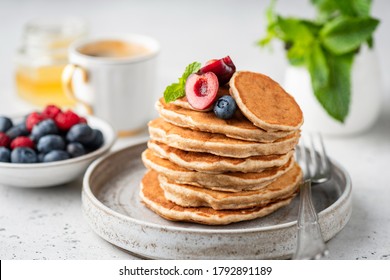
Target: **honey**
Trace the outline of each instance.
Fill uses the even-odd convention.
[[[53,104],[64,107],[71,107],[75,104],[74,100],[69,98],[64,92],[62,86],[61,79],[62,71],[65,65],[54,65],[52,66],[44,66],[37,68],[19,68],[16,73],[16,81],[17,91],[20,97],[28,102],[38,106],[44,106],[48,104]]]
[[[68,62],[67,55],[68,48],[70,44],[81,37],[85,36],[86,32],[85,23],[79,20],[73,19],[53,20],[43,19],[29,22],[25,27],[22,47],[18,50],[16,62],[17,64],[15,76],[16,89],[19,96],[24,100],[36,106],[43,107],[49,104],[53,104],[62,107],[71,107],[75,105],[75,101],[67,96],[63,89],[61,80],[62,72]]]

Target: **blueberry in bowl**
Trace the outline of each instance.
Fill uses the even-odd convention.
[[[67,183],[81,177],[91,162],[108,152],[114,143],[116,138],[114,130],[107,122],[95,117],[82,117],[69,110],[64,111],[50,104],[41,112],[34,112],[23,118],[11,118],[7,116],[0,116],[0,184],[4,185],[29,188],[54,186]],[[67,137],[71,130],[70,138]],[[76,127],[82,127],[81,131]]]

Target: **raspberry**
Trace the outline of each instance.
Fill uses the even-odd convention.
[[[12,140],[12,141],[10,145],[11,149],[14,149],[18,147],[27,147],[33,149],[34,149],[35,145],[33,141],[28,137],[24,136],[20,136]]]
[[[0,132],[0,147],[8,147],[9,144],[11,140],[9,136],[6,134],[2,132]]]
[[[83,117],[80,117],[79,123],[83,123],[87,124],[87,119]]]
[[[73,125],[78,124],[80,120],[80,117],[72,111],[70,110],[66,110],[68,111],[58,113],[58,114],[55,118],[55,122],[57,126],[60,130],[66,131],[70,129]]]
[[[45,119],[47,118],[43,115],[37,112],[32,112],[34,113],[29,114],[26,120],[26,127],[30,132],[34,126]]]
[[[48,118],[54,119],[61,111],[62,110],[58,107],[54,105],[47,105],[43,111],[42,110],[42,115]]]

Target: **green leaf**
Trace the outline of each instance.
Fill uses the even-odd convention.
[[[182,84],[184,83],[185,84],[186,79],[187,81],[188,76],[198,71],[201,67],[201,63],[197,62],[192,62],[194,63],[189,64],[186,68],[181,78],[179,79]]]
[[[288,50],[287,53],[287,57],[291,65],[296,66],[301,66],[305,64],[306,62],[307,50],[307,46],[304,44],[300,44],[299,42],[295,42]]]
[[[166,103],[168,103],[185,96],[185,84],[188,77],[192,74],[197,72],[201,67],[201,63],[197,62],[193,62],[186,67],[184,72],[182,76],[179,78],[179,82],[177,83],[172,83],[171,85],[167,86],[164,92],[164,99]]]
[[[352,4],[356,15],[360,17],[369,17],[371,8],[372,1],[370,0],[352,0]]]
[[[172,83],[174,84],[169,85],[164,92],[164,99],[166,103],[168,103],[176,100],[177,99],[185,96],[185,89],[181,84],[177,83]]]
[[[316,7],[317,11],[317,16],[318,20],[322,22],[326,22],[330,19],[340,15],[341,13],[338,2],[340,2],[337,0],[311,0],[312,4]],[[345,1],[346,0],[342,0],[340,1]]]
[[[325,22],[333,18],[340,16],[363,17],[369,17],[371,6],[372,0],[311,0],[312,4],[317,8],[317,12],[321,21]]]
[[[304,43],[310,43],[313,39],[313,35],[308,27],[303,21],[298,19],[292,18],[285,18],[278,16],[277,22],[275,27],[275,31],[278,37],[282,39],[285,42],[294,42],[299,41],[303,44]]]
[[[257,44],[261,47],[263,47],[269,44],[276,35],[274,30],[275,24],[277,17],[275,13],[275,10],[276,0],[271,0],[269,5],[266,10],[266,16],[267,22],[266,35],[257,42]]]
[[[320,32],[320,36],[322,40],[324,46],[331,52],[337,55],[345,54],[352,51],[356,50],[360,45],[370,38],[379,23],[379,20],[371,18],[362,18],[340,17],[329,22],[325,24],[325,25]]]
[[[372,48],[374,44],[374,41],[372,36],[370,36],[367,40],[367,45],[370,47],[368,48]]]
[[[341,15],[354,17],[356,15],[353,3],[354,0],[344,0],[340,1],[341,0],[337,1],[337,8],[340,12]]]
[[[325,54],[319,42],[315,42],[312,47],[311,51],[309,52],[308,59],[308,65],[307,65],[311,78],[312,84],[314,89],[318,89],[326,87],[329,83],[329,68],[326,59]]]
[[[329,71],[329,79],[326,86],[322,86],[318,83],[312,80],[312,84],[315,96],[330,116],[339,121],[344,122],[347,115],[348,115],[349,109],[351,90],[351,71],[353,60],[353,53],[346,54],[341,56],[337,56],[331,53],[324,51]],[[316,76],[311,73],[311,77]]]
[[[276,18],[275,8],[276,4],[276,0],[271,0],[269,5],[266,10],[266,16],[268,24],[271,24],[275,22]]]

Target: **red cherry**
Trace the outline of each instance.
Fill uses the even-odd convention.
[[[221,86],[227,83],[230,79],[236,70],[236,68],[233,62],[229,56],[227,56],[223,58],[218,60],[214,59],[207,62],[205,66],[202,67],[199,71],[200,74],[211,72],[213,72],[218,77],[219,85]]]
[[[185,88],[187,100],[192,107],[197,110],[204,110],[212,106],[216,99],[219,86],[218,77],[212,72],[208,72],[203,74],[191,74],[187,79]]]

